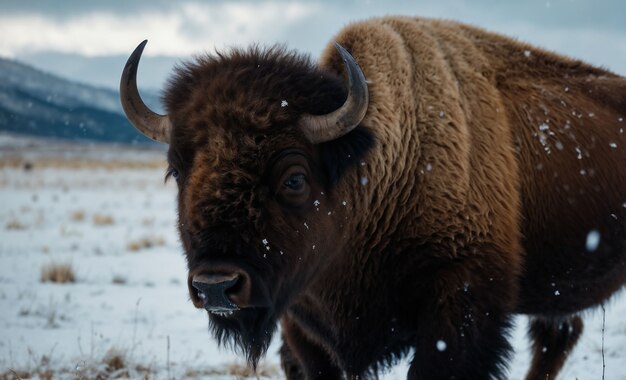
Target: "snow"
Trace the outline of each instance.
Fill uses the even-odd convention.
[[[88,368],[100,365],[107,353],[117,350],[123,353],[130,364],[148,367],[156,374],[154,378],[184,378],[197,371],[195,377],[213,380],[236,378],[227,372],[233,363],[243,363],[242,359],[227,349],[220,349],[208,332],[206,312],[194,308],[188,296],[186,264],[176,232],[176,184],[163,182],[165,167],[126,168],[72,167],[41,167],[38,163],[48,159],[35,156],[33,169],[27,172],[19,166],[0,165],[0,342],[0,373],[11,370],[23,370],[43,365],[56,370],[65,369],[65,378],[77,378]],[[584,313],[585,331],[562,371],[560,379],[598,379],[602,377],[602,349],[606,363],[605,380],[622,380],[626,378],[626,297],[622,292],[606,304],[606,331],[602,335],[602,309]],[[526,317],[516,317],[511,340],[516,352],[510,367],[509,379],[523,379],[530,361],[529,344],[525,336]],[[71,264],[78,282],[66,284],[40,283],[41,268],[51,263]],[[263,364],[272,374],[261,378],[280,378],[277,335]],[[405,378],[409,361],[408,357],[381,377],[387,380]],[[162,161],[160,152],[132,150],[124,158]],[[120,148],[108,152],[88,153],[113,159],[125,155]],[[440,340],[432,350],[446,350],[446,342]],[[64,156],[77,161],[77,152],[63,152]],[[4,163],[6,147],[0,146],[0,157]],[[30,144],[21,144],[20,153],[30,150]]]
[[[442,352],[446,350],[447,346],[446,342],[442,340],[438,340],[436,343],[436,347],[438,351]]]
[[[600,240],[600,233],[596,230],[591,230],[588,234],[586,240],[586,247],[587,251],[592,252],[596,250],[599,244]]]

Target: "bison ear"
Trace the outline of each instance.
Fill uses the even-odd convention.
[[[364,157],[375,145],[375,138],[373,132],[369,129],[363,126],[359,126],[347,134],[331,141],[319,144],[321,162],[326,173],[331,186],[337,184],[346,171],[352,167],[358,166]]]

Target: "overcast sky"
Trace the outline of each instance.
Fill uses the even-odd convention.
[[[291,47],[317,56],[328,41],[348,22],[389,14],[418,15],[459,20],[516,37],[525,41],[606,67],[626,76],[626,0],[476,0],[388,1],[377,0],[327,1],[209,1],[123,0],[94,1],[78,0],[33,1],[23,0],[1,0],[0,5],[0,56],[24,61],[44,70],[83,82],[117,88],[121,70],[128,55],[139,42],[147,38],[149,42],[139,73],[139,83],[146,88],[159,89],[176,61],[189,58],[194,54],[235,45],[284,43]]]

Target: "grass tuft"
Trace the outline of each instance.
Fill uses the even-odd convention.
[[[72,265],[67,263],[51,263],[44,266],[41,271],[41,282],[66,283],[72,283],[76,282],[76,277]]]
[[[10,230],[24,230],[28,227],[16,219],[12,219],[5,224],[5,229]]]
[[[114,223],[113,217],[109,215],[98,214],[94,214],[92,220],[94,225],[98,226],[102,226],[113,225]]]
[[[127,278],[121,275],[114,275],[112,279],[112,284],[119,285],[123,285],[127,283]]]
[[[79,222],[84,221],[85,217],[85,212],[81,210],[76,210],[71,213],[70,218],[72,221]]]
[[[165,246],[165,240],[160,237],[145,237],[138,240],[131,241],[127,243],[127,250],[132,252],[136,252],[143,249],[147,249],[158,246]]]
[[[116,348],[111,348],[105,355],[102,363],[106,365],[106,370],[112,377],[117,378],[128,378],[129,374],[127,370],[127,366],[126,355],[123,351]]]

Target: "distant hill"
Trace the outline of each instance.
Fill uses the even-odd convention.
[[[152,142],[136,131],[125,118],[119,100],[119,94],[115,91],[74,82],[43,72],[32,67],[12,60],[0,58],[0,130],[19,134],[61,138],[74,140],[79,139],[106,142],[141,143]],[[159,109],[158,97],[154,94],[142,92],[142,96],[148,105],[155,110]]]

